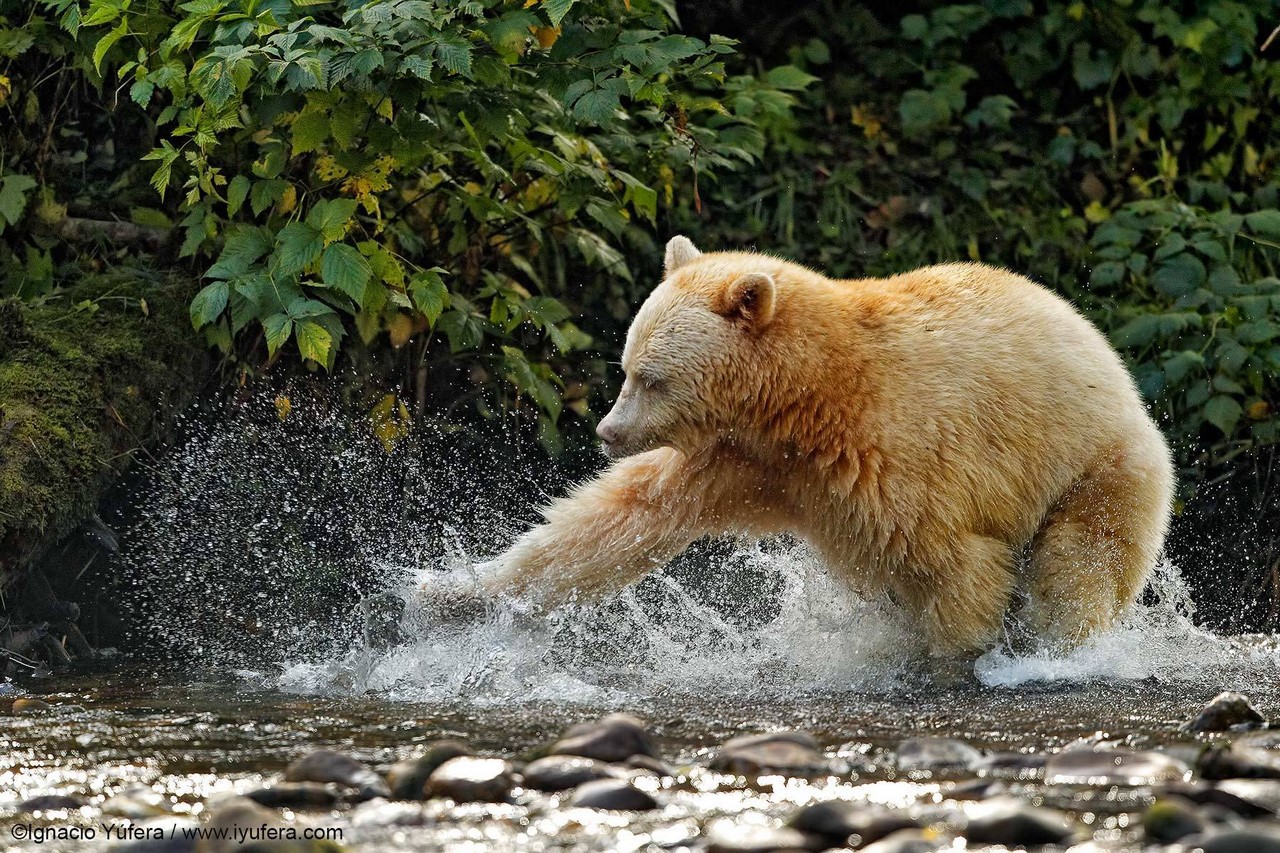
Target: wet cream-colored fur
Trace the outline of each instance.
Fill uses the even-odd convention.
[[[663,565],[701,535],[730,532],[760,535],[789,532],[805,539],[852,588],[865,596],[887,593],[916,619],[935,654],[975,653],[996,639],[1016,588],[1031,594],[1027,620],[1044,641],[1070,644],[1115,621],[1140,591],[1161,550],[1169,519],[1173,473],[1168,449],[1120,359],[1101,334],[1062,298],[1014,273],[978,264],[937,265],[884,279],[833,280],[787,261],[748,252],[701,253],[679,236],[668,245],[666,277],[641,308],[628,334],[623,360],[626,380],[616,406],[599,425],[606,452],[617,460],[603,474],[545,508],[545,520],[482,569],[487,591],[523,595],[544,606],[611,593]]]

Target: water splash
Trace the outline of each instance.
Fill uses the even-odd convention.
[[[546,702],[615,705],[646,697],[708,695],[766,700],[855,691],[886,693],[927,682],[930,672],[921,643],[901,614],[883,603],[862,601],[841,588],[818,559],[796,541],[708,543],[610,602],[532,617],[510,602],[491,602],[482,617],[443,621],[422,604],[435,588],[469,583],[472,565],[500,550],[527,523],[541,498],[564,489],[564,474],[466,444],[446,430],[428,431],[388,453],[361,419],[323,401],[294,398],[289,416],[281,420],[270,394],[192,421],[182,444],[164,458],[137,499],[138,518],[126,537],[132,583],[131,609],[144,646],[173,659],[244,671],[274,687],[309,694],[374,693],[391,699],[488,705]],[[1017,654],[1000,647],[980,657],[973,670],[982,685],[1004,689],[1034,682],[1156,679],[1244,686],[1280,674],[1280,653],[1272,641],[1219,638],[1195,627],[1188,592],[1172,565],[1158,572],[1148,603],[1136,607],[1121,624],[1066,655]]]

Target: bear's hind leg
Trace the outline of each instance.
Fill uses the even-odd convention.
[[[1029,565],[1030,623],[1038,639],[1067,649],[1077,644],[1094,631],[1111,626],[1140,593],[1158,557],[1167,527],[1172,491],[1172,471],[1161,442],[1139,444],[1113,453],[1062,496],[1033,540]]]

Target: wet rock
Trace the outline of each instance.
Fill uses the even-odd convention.
[[[1226,731],[1235,727],[1256,727],[1265,723],[1265,718],[1256,709],[1245,695],[1232,691],[1226,691],[1219,694],[1192,720],[1184,727],[1191,732],[1211,732]]]
[[[17,813],[25,813],[68,810],[77,810],[87,803],[83,798],[75,796],[59,794],[32,797],[20,803],[17,808]]]
[[[1273,809],[1255,802],[1248,796],[1242,796],[1234,792],[1214,785],[1198,784],[1183,784],[1163,787],[1159,792],[1159,796],[1172,796],[1184,799],[1200,806],[1212,806],[1225,809],[1236,815],[1248,818],[1265,816],[1275,813]],[[1233,786],[1242,786],[1246,789],[1250,786],[1263,786],[1274,791],[1278,783],[1262,780],[1229,780],[1219,784]],[[1275,802],[1274,798],[1268,795],[1265,800]],[[1260,793],[1255,790],[1249,793],[1255,794]]]
[[[789,827],[776,828],[764,826],[743,826],[721,821],[709,830],[707,853],[803,853],[822,849],[826,842]]]
[[[613,714],[595,722],[578,724],[570,728],[563,737],[552,745],[548,754],[563,755],[575,755],[599,760],[605,762],[621,762],[635,755],[644,755],[656,758],[662,758],[641,720],[626,714]]]
[[[134,820],[165,816],[173,813],[170,805],[164,796],[149,787],[142,785],[133,785],[104,801],[100,808],[104,814],[122,817]]]
[[[647,811],[658,807],[657,801],[649,794],[622,780],[601,779],[584,783],[575,790],[569,802],[570,806],[608,810],[631,811]]]
[[[1256,826],[1247,828],[1234,828],[1214,832],[1196,842],[1195,848],[1203,853],[1280,853],[1280,830],[1269,826]]]
[[[49,711],[53,709],[53,705],[43,700],[34,698],[18,698],[13,701],[11,711],[14,715],[20,715],[37,714]]]
[[[1207,823],[1201,816],[1193,803],[1178,797],[1163,797],[1156,800],[1143,814],[1143,826],[1147,839],[1155,843],[1170,844],[1188,836],[1200,833],[1205,830]]]
[[[1217,790],[1220,795],[1230,796],[1247,803],[1269,815],[1280,814],[1280,781],[1263,779],[1230,779],[1220,781],[1217,785]]]
[[[743,776],[773,775],[810,776],[827,772],[827,765],[813,737],[804,731],[769,733],[736,737],[726,742],[709,764],[714,771]]]
[[[385,780],[368,766],[344,754],[328,750],[316,750],[290,764],[285,772],[285,780],[291,782],[336,783],[354,789],[356,800],[363,800],[390,796],[390,790]]]
[[[452,758],[471,755],[472,751],[467,744],[454,740],[441,740],[427,744],[424,752],[420,755],[397,763],[391,767],[387,773],[387,781],[393,798],[400,800],[423,800],[425,783],[432,773],[441,765]]]
[[[300,808],[315,807],[322,808],[334,805],[342,798],[334,785],[314,782],[287,782],[272,786],[260,788],[248,792],[243,796],[261,805],[271,808]]]
[[[284,826],[284,822],[278,812],[267,809],[244,797],[233,796],[218,801],[211,805],[206,826],[212,832],[205,838],[201,839],[196,848],[201,853],[229,853],[233,850],[244,851],[239,839],[254,841],[260,840],[262,827],[277,828]],[[225,833],[225,838],[215,837]]]
[[[1205,749],[1197,763],[1197,770],[1204,779],[1217,780],[1238,778],[1257,779],[1280,779],[1280,752],[1276,748],[1276,735],[1269,733],[1241,737],[1230,745],[1212,744]]]
[[[982,801],[990,798],[997,793],[1005,789],[1003,784],[986,779],[979,779],[958,783],[946,791],[944,796],[948,799],[959,801]]]
[[[1186,764],[1164,754],[1150,751],[1136,751],[1121,749],[1091,751],[1087,750],[1066,751],[1050,756],[1045,767],[1045,784],[1138,785],[1183,781],[1190,771]]]
[[[903,771],[922,771],[935,772],[943,770],[967,770],[976,768],[982,760],[982,753],[964,741],[943,737],[922,737],[905,740],[899,746],[897,752],[897,768]]]
[[[1026,847],[1051,844],[1067,844],[1075,835],[1065,815],[1052,809],[1032,806],[1016,799],[1000,798],[983,804],[972,812],[964,835],[970,843],[1001,845],[1008,847]]]
[[[849,843],[864,845],[872,843],[900,830],[920,827],[920,822],[904,812],[847,801],[836,800],[811,804],[796,811],[786,823],[794,829],[834,842],[839,846]]]
[[[1000,752],[982,756],[974,768],[996,777],[1026,780],[1040,777],[1043,773],[1047,759],[1046,755],[1031,753]]]
[[[677,773],[676,769],[661,759],[645,755],[633,755],[621,764],[626,768],[647,771],[662,777],[674,777]]]
[[[425,785],[425,793],[430,797],[448,797],[457,802],[502,802],[507,799],[514,785],[512,766],[503,759],[461,756],[448,759],[432,773]]]
[[[917,829],[904,829],[890,835],[881,840],[860,849],[862,853],[932,853],[941,849],[944,845],[949,846],[943,839],[939,839],[936,835]]]
[[[375,827],[420,826],[430,822],[425,805],[419,802],[390,801],[379,798],[361,804],[351,811],[350,819],[353,826],[374,828]]]
[[[525,767],[522,775],[524,787],[549,792],[557,792],[578,787],[584,783],[606,778],[618,778],[619,774],[607,765],[594,759],[577,756],[567,756],[553,755],[533,761]]]

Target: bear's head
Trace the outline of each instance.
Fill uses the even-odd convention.
[[[764,365],[765,333],[775,316],[777,291],[773,273],[781,262],[762,256],[739,253],[702,254],[686,237],[676,236],[666,246],[665,277],[641,307],[628,332],[622,360],[625,381],[615,405],[597,427],[606,456],[617,459],[667,445],[691,455],[721,437],[732,435],[750,405]]]

